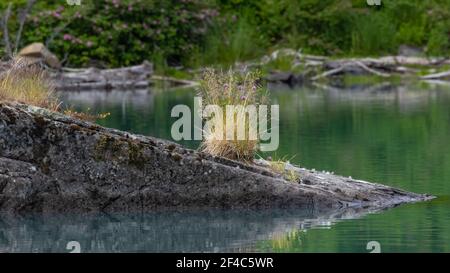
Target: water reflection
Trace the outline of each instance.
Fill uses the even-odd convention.
[[[136,215],[114,215],[98,214],[92,215],[24,216],[20,217],[2,216],[0,220],[0,252],[68,252],[65,245],[70,241],[78,241],[81,245],[81,252],[193,252],[258,251],[255,247],[261,241],[282,237],[291,232],[298,232],[313,228],[329,227],[339,220],[357,218],[370,212],[361,209],[355,210],[336,211],[318,215],[310,211],[303,211],[291,210],[232,210],[172,211],[158,212]]]

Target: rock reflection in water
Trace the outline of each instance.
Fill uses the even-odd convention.
[[[112,215],[36,216],[0,216],[0,252],[69,252],[66,248],[68,241],[78,241],[81,245],[81,252],[195,252],[254,251],[255,244],[259,241],[278,237],[294,230],[302,230],[332,225],[336,221],[361,217],[370,211],[356,210],[348,210],[318,215],[312,212],[291,210],[263,210],[259,211],[249,210],[213,210],[189,212],[185,211],[157,212],[139,215]]]

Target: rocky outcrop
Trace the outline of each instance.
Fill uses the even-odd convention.
[[[411,193],[385,186],[323,173],[297,168],[298,181],[286,181],[282,176],[272,172],[262,164],[250,166],[222,158],[215,158],[200,152],[190,150],[171,142],[106,128],[32,106],[1,103],[0,108],[0,212],[107,212],[120,211],[124,212],[147,211],[159,208],[192,208],[207,207],[230,208],[265,207],[293,207],[319,211],[363,207],[383,208],[397,205],[401,203],[428,200],[431,196]]]

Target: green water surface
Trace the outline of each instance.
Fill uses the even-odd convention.
[[[241,244],[234,242],[230,248],[237,251],[324,252],[368,252],[365,245],[370,241],[379,241],[382,252],[450,252],[450,87],[435,85],[418,84],[403,86],[377,85],[342,88],[299,87],[292,89],[282,86],[271,86],[272,103],[280,105],[280,146],[273,156],[293,158],[292,162],[308,168],[330,171],[343,175],[398,187],[411,191],[436,195],[438,199],[428,202],[405,205],[386,211],[345,220],[325,220],[308,227],[280,216],[278,224],[284,228],[274,228],[256,238],[246,238]],[[111,112],[111,117],[98,122],[102,125],[142,134],[171,139],[170,132],[171,125],[175,119],[170,117],[170,111],[174,105],[181,104],[193,105],[193,90],[149,91],[76,92],[63,94],[64,100],[80,109],[92,108],[99,112]],[[195,149],[198,143],[185,140],[181,143]]]

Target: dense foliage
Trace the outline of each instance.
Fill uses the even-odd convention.
[[[207,29],[207,22],[217,13],[200,2],[188,0],[183,1],[171,0],[160,1],[144,0],[110,0],[82,1],[80,6],[71,6],[60,0],[56,1],[38,1],[29,17],[26,27],[23,44],[35,41],[47,43],[52,51],[56,52],[61,58],[67,54],[68,62],[72,65],[84,65],[94,62],[98,65],[117,66],[138,63],[145,59],[159,59],[163,57],[175,63],[180,61],[186,52],[192,51],[193,47],[200,42]],[[26,2],[22,0],[13,2]]]
[[[48,42],[50,49],[62,58],[66,55],[69,65],[86,65],[94,63],[98,65],[110,66],[129,65],[148,59],[160,64],[196,66],[214,63],[228,64],[240,60],[251,59],[278,47],[302,48],[305,52],[330,55],[372,55],[395,54],[401,44],[421,47],[427,55],[448,55],[450,42],[450,0],[382,0],[382,6],[370,6],[363,0],[206,0],[102,0],[92,1],[82,0],[82,6],[68,6],[64,0],[38,1],[27,21],[22,45],[34,41]],[[11,0],[15,10],[25,5],[26,0]],[[10,30],[17,29],[16,19],[11,17]],[[0,9],[5,10],[8,1],[2,1]]]

